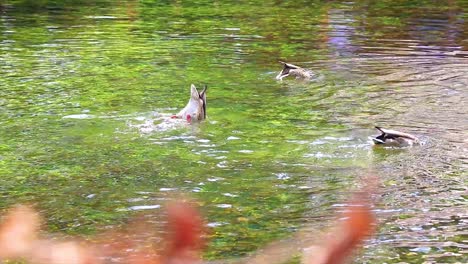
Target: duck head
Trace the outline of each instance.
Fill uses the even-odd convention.
[[[205,85],[204,89],[199,93],[197,89],[194,84],[191,84],[191,93],[189,101],[185,107],[175,116],[178,118],[182,118],[187,119],[188,122],[196,121],[200,121],[206,119],[206,96],[207,86]]]

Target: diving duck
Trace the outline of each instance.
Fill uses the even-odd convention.
[[[304,68],[288,63],[280,61],[283,65],[283,69],[281,71],[276,77],[277,80],[281,80],[286,77],[289,76],[293,76],[297,79],[307,80],[311,80],[315,75],[314,72],[308,69]]]
[[[398,147],[409,146],[416,144],[420,142],[418,138],[410,134],[398,131],[386,129],[376,126],[375,128],[381,132],[380,136],[374,137],[373,136],[372,141],[377,145],[394,146]]]
[[[191,84],[191,95],[189,101],[185,107],[177,114],[171,117],[176,118],[185,118],[189,123],[193,121],[200,121],[206,119],[206,96],[207,86],[205,85],[204,89],[199,93],[197,89],[194,84]]]

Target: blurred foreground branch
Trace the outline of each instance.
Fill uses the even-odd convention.
[[[117,232],[105,235],[97,242],[89,242],[70,239],[62,241],[50,238],[46,239],[40,236],[40,217],[34,210],[26,206],[18,206],[9,210],[0,225],[0,262],[4,260],[23,260],[28,263],[39,264],[94,264],[117,263],[142,264],[189,264],[202,263],[201,254],[205,243],[202,238],[205,232],[205,226],[202,218],[194,206],[186,202],[177,202],[167,206],[168,223],[166,227],[168,231],[166,237],[162,238],[162,242],[148,247],[140,245],[146,241],[136,241]],[[375,221],[370,209],[369,194],[373,193],[373,188],[366,188],[351,199],[339,220],[332,226],[329,232],[323,235],[311,234],[307,227],[300,231],[292,238],[280,241],[274,242],[250,256],[234,263],[263,264],[283,263],[298,254],[302,254],[302,263],[309,264],[333,264],[346,263],[350,258],[354,250],[360,246],[365,238],[372,234],[375,226]],[[138,221],[139,228],[135,228],[130,232],[151,233],[145,224]],[[118,239],[118,245],[105,242]],[[321,238],[310,242],[312,236]],[[232,262],[228,260],[214,263],[227,263]]]

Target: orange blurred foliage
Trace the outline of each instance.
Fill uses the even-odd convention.
[[[197,209],[191,204],[187,202],[175,202],[167,206],[168,223],[166,227],[168,231],[157,249],[152,245],[148,247],[140,245],[146,241],[137,242],[130,235],[114,232],[103,236],[95,242],[72,240],[59,241],[54,239],[44,239],[39,236],[41,218],[34,210],[26,206],[19,206],[11,209],[6,215],[0,225],[0,261],[21,259],[34,264],[90,264],[113,263],[146,264],[195,264],[202,263],[201,254],[205,243],[202,237],[206,232],[204,222]],[[374,229],[375,221],[370,209],[370,205],[362,198],[355,198],[346,208],[341,221],[338,221],[329,233],[324,236],[324,242],[311,247],[304,242],[298,247],[306,249],[302,259],[305,264],[333,264],[346,263],[355,248],[359,246],[367,236],[371,235]],[[250,257],[236,263],[280,263],[290,258],[295,254],[291,247],[291,243],[279,242],[266,247]],[[134,228],[131,232],[143,233],[147,232],[153,235],[145,225],[138,221],[139,228]],[[106,244],[106,240],[119,242]]]

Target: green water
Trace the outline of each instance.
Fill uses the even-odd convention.
[[[467,1],[326,1],[243,1],[239,2],[185,1],[44,1],[0,1],[0,208],[5,209],[16,203],[34,203],[46,217],[48,231],[88,236],[123,224],[138,212],[159,216],[165,201],[181,193],[188,194],[199,202],[210,226],[210,242],[204,258],[217,260],[242,256],[276,239],[286,237],[305,225],[321,228],[330,220],[352,190],[361,185],[360,178],[368,173],[376,174],[382,182],[375,209],[381,223],[378,234],[368,242],[357,262],[385,263],[466,262],[467,194],[467,92],[468,80]],[[160,129],[161,117],[177,113],[188,101],[190,83],[208,86],[208,121]],[[374,124],[417,134],[426,144],[409,149],[372,148],[368,136],[375,135]],[[289,80],[278,82],[274,78],[281,68],[277,60],[284,60],[315,70],[321,76],[312,82]],[[150,124],[150,130],[140,130],[141,124]]]

